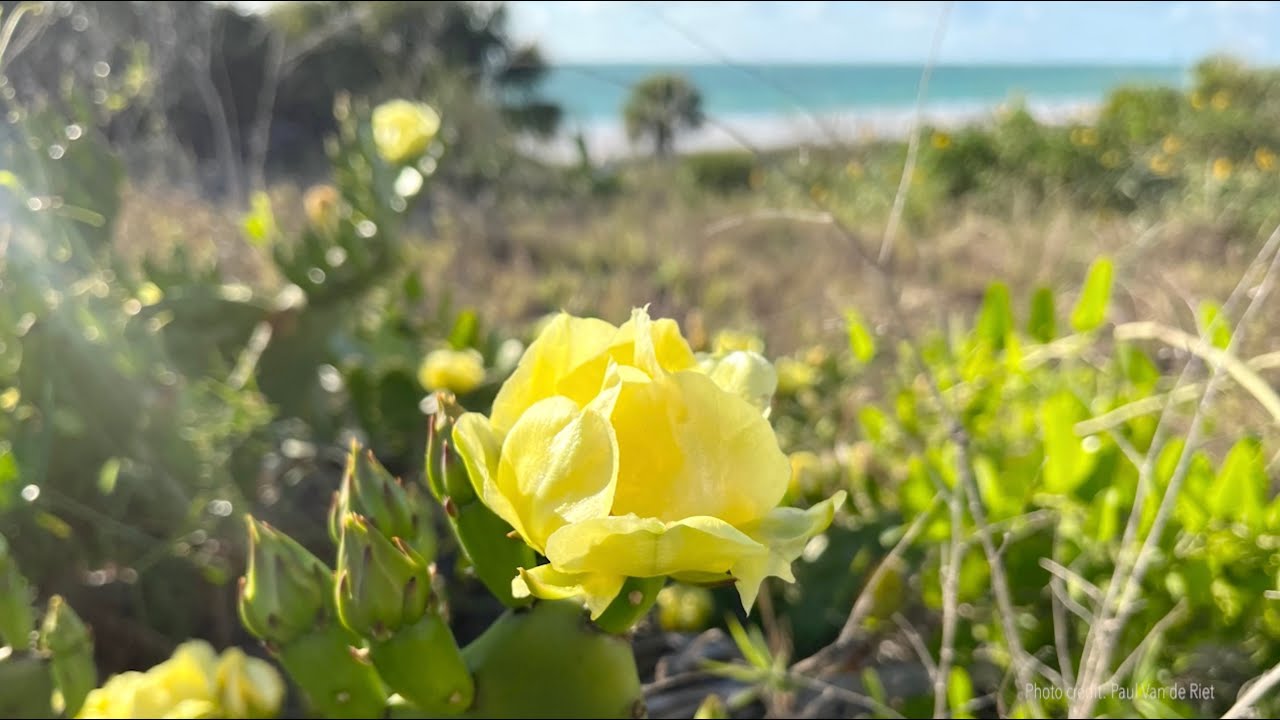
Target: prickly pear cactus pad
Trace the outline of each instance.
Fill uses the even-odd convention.
[[[844,496],[843,491],[805,511],[778,507],[792,473],[765,414],[777,379],[770,363],[750,349],[701,359],[694,355],[674,320],[650,318],[646,309],[636,309],[630,320],[618,328],[602,320],[559,315],[546,326],[497,395],[490,417],[468,412],[458,419],[453,434],[477,496],[548,563],[522,569],[512,580],[513,595],[553,599],[579,598],[599,618],[617,597],[628,578],[672,577],[695,582],[735,581],[744,607],[751,609],[763,578],[774,576],[793,581],[790,567],[808,539],[827,528]]]

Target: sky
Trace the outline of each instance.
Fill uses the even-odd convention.
[[[1251,62],[1280,64],[1280,2],[951,2],[830,2],[818,0],[701,2],[565,1],[527,0],[508,4],[513,30],[520,39],[536,41],[551,62],[752,62],[923,63],[928,57],[945,8],[946,20],[937,59],[941,63],[1043,63],[1188,64],[1216,52],[1226,52]]]

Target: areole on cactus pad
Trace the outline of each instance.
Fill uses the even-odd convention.
[[[766,418],[777,376],[768,361],[751,349],[698,358],[671,319],[652,320],[639,308],[623,326],[561,314],[547,324],[499,391],[489,417],[461,409],[447,392],[433,395],[424,479],[477,577],[509,610],[466,648],[459,649],[436,596],[432,510],[419,490],[392,477],[371,454],[353,446],[328,525],[338,549],[334,571],[279,532],[250,519],[253,553],[240,604],[245,626],[273,649],[318,714],[350,717],[378,706],[396,717],[643,717],[641,684],[627,634],[652,606],[667,577],[694,584],[735,584],[748,611],[767,576],[793,581],[790,566],[809,539],[827,529],[844,492],[805,510],[779,507],[792,471]]]

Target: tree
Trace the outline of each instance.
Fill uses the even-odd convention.
[[[700,127],[705,118],[702,108],[702,97],[700,91],[686,78],[677,74],[661,73],[646,78],[635,85],[624,108],[624,118],[628,137],[633,142],[648,137],[652,139],[656,156],[662,157],[668,155],[672,149],[676,132],[687,129],[692,130]]]

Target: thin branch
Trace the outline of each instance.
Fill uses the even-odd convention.
[[[1087,593],[1094,602],[1101,602],[1103,595],[1102,591],[1095,585],[1084,578],[1074,571],[1049,558],[1040,558],[1039,563],[1041,567],[1060,579],[1077,584]]]
[[[964,510],[961,497],[966,489],[958,484],[951,492],[948,501],[951,535],[945,552],[946,558],[941,567],[942,583],[942,635],[938,658],[938,666],[933,675],[934,701],[934,718],[943,718],[947,716],[948,704],[948,685],[955,654],[955,635],[958,621],[959,585],[960,571],[966,547],[962,537]]]
[[[1150,647],[1156,640],[1160,638],[1170,625],[1182,619],[1186,615],[1187,604],[1184,597],[1179,602],[1155,624],[1139,644],[1120,665],[1107,682],[1103,683],[1103,687],[1118,687],[1138,663],[1144,658]]]
[[[931,75],[936,64],[953,2],[948,1],[943,5],[934,36],[929,58],[922,72],[918,87],[914,117],[909,131],[907,153],[903,170],[883,236],[878,258],[880,264],[887,264],[891,257],[893,246],[905,207],[905,201],[910,188],[917,160],[919,141],[919,130]]]
[[[938,672],[937,664],[929,653],[928,648],[923,638],[911,623],[900,613],[895,613],[892,619],[907,638],[922,665],[924,665],[930,677],[933,678]]]
[[[1275,687],[1280,684],[1280,663],[1261,676],[1248,685],[1248,690],[1243,693],[1235,704],[1222,716],[1224,720],[1245,717],[1245,714],[1252,710],[1253,706]]]
[[[868,696],[818,678],[810,677],[799,673],[791,672],[785,676],[790,681],[809,688],[832,694],[847,702],[856,704],[866,709],[896,718],[904,719],[903,715],[887,705]]]
[[[1070,652],[1069,621],[1065,604],[1061,599],[1068,595],[1064,579],[1059,575],[1054,573],[1050,580],[1050,589],[1054,634],[1054,641],[1060,673],[1066,687],[1074,687],[1075,683],[1074,667]],[[1060,538],[1056,532],[1053,552],[1056,557],[1061,548]],[[1064,567],[1056,559],[1052,561],[1060,567]]]

